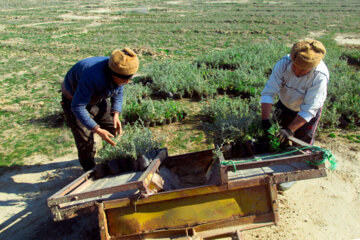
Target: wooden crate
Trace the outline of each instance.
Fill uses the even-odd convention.
[[[227,165],[222,165],[223,157],[214,158],[213,149],[203,151],[173,156],[167,156],[167,151],[163,152],[154,160],[146,171],[122,174],[117,176],[110,176],[104,179],[92,180],[90,171],[49,198],[48,203],[53,213],[54,220],[60,220],[76,216],[85,211],[94,210],[98,211],[101,239],[119,239],[177,237],[195,237],[205,238],[210,236],[213,230],[235,227],[241,230],[278,223],[277,183],[302,180],[327,176],[324,164],[310,166],[308,162],[318,163],[323,157],[323,152],[302,152],[292,153],[279,158],[272,154],[265,154],[248,158],[230,159],[235,164]],[[178,188],[154,193],[148,190],[152,177],[166,168],[176,175],[170,177],[170,181],[176,178],[180,179]],[[237,163],[242,160],[256,160],[247,163]],[[261,161],[256,159],[261,156]]]

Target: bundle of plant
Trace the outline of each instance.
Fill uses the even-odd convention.
[[[106,173],[115,174],[132,171],[143,171],[149,165],[151,161],[157,154],[161,145],[160,141],[156,140],[150,129],[144,127],[139,123],[132,125],[127,125],[123,128],[124,132],[120,137],[114,139],[116,147],[104,142],[103,147],[98,151],[97,160],[98,164],[96,170],[100,175],[106,175]],[[99,172],[103,171],[103,173]]]
[[[218,97],[219,101],[217,105],[215,100],[208,105],[212,107],[206,110],[215,110],[212,114],[213,122],[204,122],[203,127],[209,138],[213,139],[215,146],[223,151],[225,158],[250,156],[256,153],[265,152],[269,149],[269,142],[260,126],[261,126],[260,109],[258,101],[255,99],[245,100],[237,99],[237,104],[232,103],[230,98],[226,97]]]

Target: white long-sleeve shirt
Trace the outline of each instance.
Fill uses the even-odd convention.
[[[292,70],[292,63],[290,55],[286,55],[277,62],[274,67],[272,73],[267,82],[261,94],[261,103],[274,103],[274,97],[279,94],[279,98],[284,105],[291,110],[297,112],[304,119],[308,122],[315,116],[317,112],[324,104],[327,94],[327,86],[329,79],[329,72],[327,67],[323,61],[315,68],[305,75],[300,77],[297,77]]]

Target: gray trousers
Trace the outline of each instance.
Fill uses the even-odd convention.
[[[83,125],[75,116],[71,110],[71,102],[63,94],[62,98],[61,105],[63,109],[65,117],[66,124],[70,127],[74,137],[78,152],[78,157],[81,165],[85,171],[92,169],[95,165],[94,156],[95,158],[96,151],[94,139],[94,134]],[[111,114],[111,105],[108,100],[105,99],[93,105],[89,105],[86,107],[90,115],[101,128],[105,129],[114,135],[115,135],[115,130],[113,126],[113,117]]]

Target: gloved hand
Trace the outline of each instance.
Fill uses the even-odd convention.
[[[265,135],[268,135],[268,130],[269,130],[271,126],[271,122],[270,119],[264,119],[266,120],[262,120],[261,124],[262,126],[263,132],[264,130]]]
[[[277,135],[279,137],[279,141],[282,143],[286,141],[288,138],[289,137],[294,135],[294,133],[288,128],[284,128],[280,129]]]

